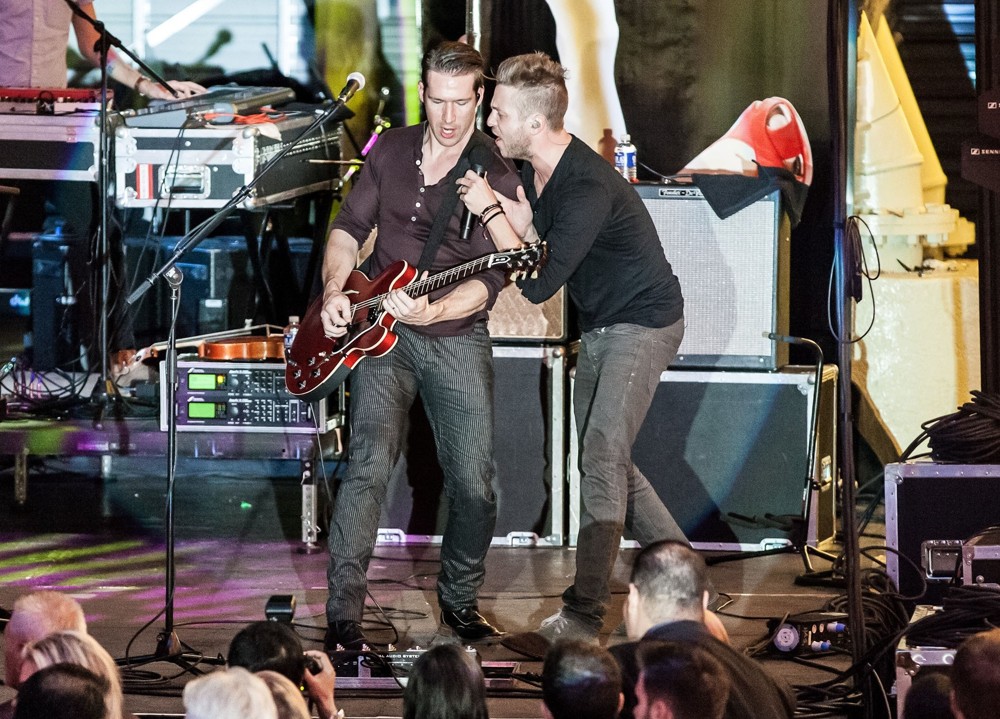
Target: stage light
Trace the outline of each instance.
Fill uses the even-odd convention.
[[[266,602],[264,613],[267,620],[287,623],[291,623],[294,617],[296,606],[296,598],[292,595],[272,595]]]

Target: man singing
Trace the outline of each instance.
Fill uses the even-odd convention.
[[[459,182],[465,203],[476,213],[500,200],[505,214],[490,222],[488,229],[501,249],[544,239],[548,247],[548,260],[537,277],[518,281],[523,294],[534,303],[544,302],[565,284],[578,312],[582,334],[573,401],[581,449],[581,520],[574,582],[563,594],[563,609],[543,622],[537,633],[550,641],[564,638],[596,640],[610,599],[609,584],[624,527],[643,545],[662,539],[686,539],[681,529],[631,459],[632,446],[647,413],[661,374],[673,359],[684,334],[683,303],[680,287],[665,256],[654,225],[636,190],[588,145],[565,130],[563,120],[568,102],[564,68],[540,52],[512,57],[500,64],[488,123],[496,136],[496,143],[504,157],[525,160],[521,173],[523,185],[514,197],[491,187],[493,176],[483,179],[469,172]]]

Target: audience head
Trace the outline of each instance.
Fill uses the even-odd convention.
[[[241,667],[233,667],[216,671],[188,682],[183,689],[183,701],[186,712],[186,719],[278,719],[277,709],[267,684],[260,678]]]
[[[258,677],[264,681],[270,691],[276,707],[278,719],[310,719],[309,709],[305,699],[297,686],[285,676],[275,671],[265,670],[257,673]]]
[[[906,694],[900,715],[904,719],[955,719],[950,705],[951,681],[947,675],[939,671],[930,671],[925,668],[915,678],[909,690]]]
[[[700,555],[686,544],[675,541],[661,541],[650,545],[641,550],[634,561],[625,609],[626,628],[631,639],[638,639],[651,627],[664,622],[683,620],[703,621],[708,597],[708,582],[706,565]]]
[[[240,631],[231,641],[228,652],[228,666],[245,668],[251,672],[270,670],[281,674],[297,685],[301,684],[305,663],[302,644],[297,634],[288,624],[271,621],[259,621],[250,624]]]
[[[695,645],[656,641],[640,642],[637,656],[640,673],[635,687],[636,703],[633,715],[636,719],[723,719],[730,691],[730,681],[723,666],[705,650]]]
[[[403,695],[403,719],[488,719],[484,676],[481,669],[473,657],[458,644],[442,644],[430,648],[417,659],[410,673]]]
[[[5,631],[4,653],[5,657],[5,683],[9,686],[17,688],[19,684],[21,653],[24,646],[54,632],[68,630],[87,632],[86,622],[83,611],[78,602],[70,596],[52,591],[39,591],[19,597],[14,603],[11,617]]]
[[[983,719],[996,716],[997,708],[1000,704],[1000,629],[993,629],[976,635],[963,642],[956,653],[951,672],[952,691],[951,696],[952,709],[957,719]]]
[[[106,696],[111,687],[105,678],[84,667],[76,664],[61,663],[49,666],[34,672],[19,688],[13,719],[113,719],[108,713]]]
[[[113,659],[105,649],[90,635],[76,631],[61,631],[46,636],[25,646],[22,652],[22,662],[20,679],[23,683],[34,673],[43,668],[63,663],[69,663],[85,667],[107,681],[109,688],[105,696],[108,716],[114,719],[123,716],[123,697],[121,680],[118,668]]]
[[[546,654],[542,674],[543,708],[547,719],[612,719],[618,715],[623,703],[621,672],[618,665],[609,652],[594,645],[578,641],[561,641],[555,643]]]
[[[563,129],[565,116],[568,106],[568,93],[565,80],[567,70],[542,52],[536,52],[511,57],[503,61],[498,68],[496,75],[498,88],[507,88],[515,91],[510,96],[519,119],[526,120],[533,115],[539,115],[544,118],[549,129],[558,131]]]

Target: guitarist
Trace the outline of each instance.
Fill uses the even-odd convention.
[[[581,518],[574,583],[563,594],[563,609],[543,622],[537,633],[547,640],[568,639],[596,641],[610,598],[609,583],[625,526],[642,545],[665,539],[686,540],[683,533],[650,484],[631,460],[631,448],[646,416],[661,374],[674,358],[684,334],[683,301],[680,287],[665,256],[655,226],[639,195],[608,162],[565,129],[563,122],[568,102],[564,68],[541,53],[514,56],[500,64],[488,122],[504,157],[525,160],[521,173],[522,185],[513,196],[469,172],[460,182],[464,200],[473,212],[500,200],[506,213],[488,225],[499,248],[544,239],[549,258],[537,278],[518,281],[524,295],[535,304],[544,301],[565,284],[576,308],[582,332],[573,401],[581,448]]]
[[[392,291],[383,306],[397,321],[398,342],[391,353],[362,360],[351,374],[350,447],[348,467],[335,498],[329,546],[326,648],[359,649],[365,641],[361,623],[367,587],[366,573],[376,538],[381,506],[393,468],[399,459],[407,415],[419,391],[433,431],[449,503],[437,588],[443,628],[469,643],[502,633],[478,612],[477,596],[485,574],[485,559],[495,525],[492,350],[485,319],[505,279],[501,271],[489,270],[415,300],[401,290]],[[491,139],[475,129],[477,110],[482,100],[485,63],[479,52],[465,43],[446,42],[425,54],[418,89],[427,120],[422,124],[386,132],[368,155],[364,169],[332,225],[325,252],[323,328],[328,336],[341,337],[351,330],[350,298],[341,290],[357,263],[359,250],[373,228],[379,228],[370,267],[373,278],[396,260],[405,260],[422,272],[443,270],[496,250],[479,220],[464,240],[461,230],[465,208],[458,198],[456,182],[472,164],[483,164],[491,182],[513,196],[519,181],[510,164],[493,148]]]

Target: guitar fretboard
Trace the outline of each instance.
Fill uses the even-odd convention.
[[[480,272],[489,267],[497,257],[507,257],[503,252],[478,258],[428,277],[418,280],[403,288],[408,296],[416,298]],[[386,293],[355,304],[351,307],[352,314],[360,310],[373,308],[380,310],[383,302],[387,297]]]

